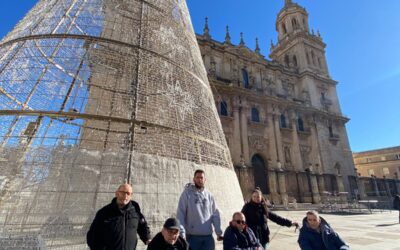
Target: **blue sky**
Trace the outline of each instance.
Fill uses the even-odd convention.
[[[356,152],[400,145],[400,14],[400,0],[394,0],[297,0],[296,2],[305,7],[309,14],[310,27],[320,32],[324,41],[327,45],[326,54],[331,77],[339,83],[337,88],[343,114],[351,119],[347,126],[347,130],[352,150]],[[254,49],[255,40],[258,36],[262,53],[268,57],[271,38],[276,43],[275,19],[277,14],[284,4],[284,0],[187,0],[193,23],[196,32],[201,34],[204,24],[204,18],[208,15],[210,32],[213,38],[222,41],[225,35],[225,26],[229,24],[232,41],[236,45],[239,41],[239,33],[243,31],[246,44],[249,48]],[[38,0],[0,0],[0,37],[4,36],[24,15]]]

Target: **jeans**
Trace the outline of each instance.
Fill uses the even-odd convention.
[[[196,235],[187,235],[187,240],[189,244],[191,250],[215,250],[215,242],[213,236],[211,235],[200,236]]]

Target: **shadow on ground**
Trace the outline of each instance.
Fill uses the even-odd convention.
[[[379,224],[375,226],[377,227],[383,227],[397,225],[400,223],[392,223],[390,224]]]

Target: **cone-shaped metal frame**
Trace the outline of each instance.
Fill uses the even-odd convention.
[[[164,220],[175,213],[178,199],[185,183],[191,181],[194,170],[198,168],[206,169],[207,185],[215,194],[217,202],[225,216],[224,223],[234,210],[239,209],[242,198],[239,186],[231,161],[186,5],[184,0],[44,0],[39,2],[19,24],[0,42],[0,240],[5,244],[40,245],[60,249],[85,249],[85,234],[96,211],[110,201],[118,185],[124,182],[133,183],[135,199],[139,201],[155,233]]]

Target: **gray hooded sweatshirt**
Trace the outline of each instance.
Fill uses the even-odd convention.
[[[222,235],[221,223],[220,214],[215,202],[213,195],[209,191],[204,188],[200,190],[196,189],[195,184],[190,183],[185,186],[185,189],[180,197],[177,212],[177,217],[181,224],[181,234],[184,238],[187,235],[201,235],[199,236],[211,235],[213,232],[212,226],[213,224],[217,235]]]

